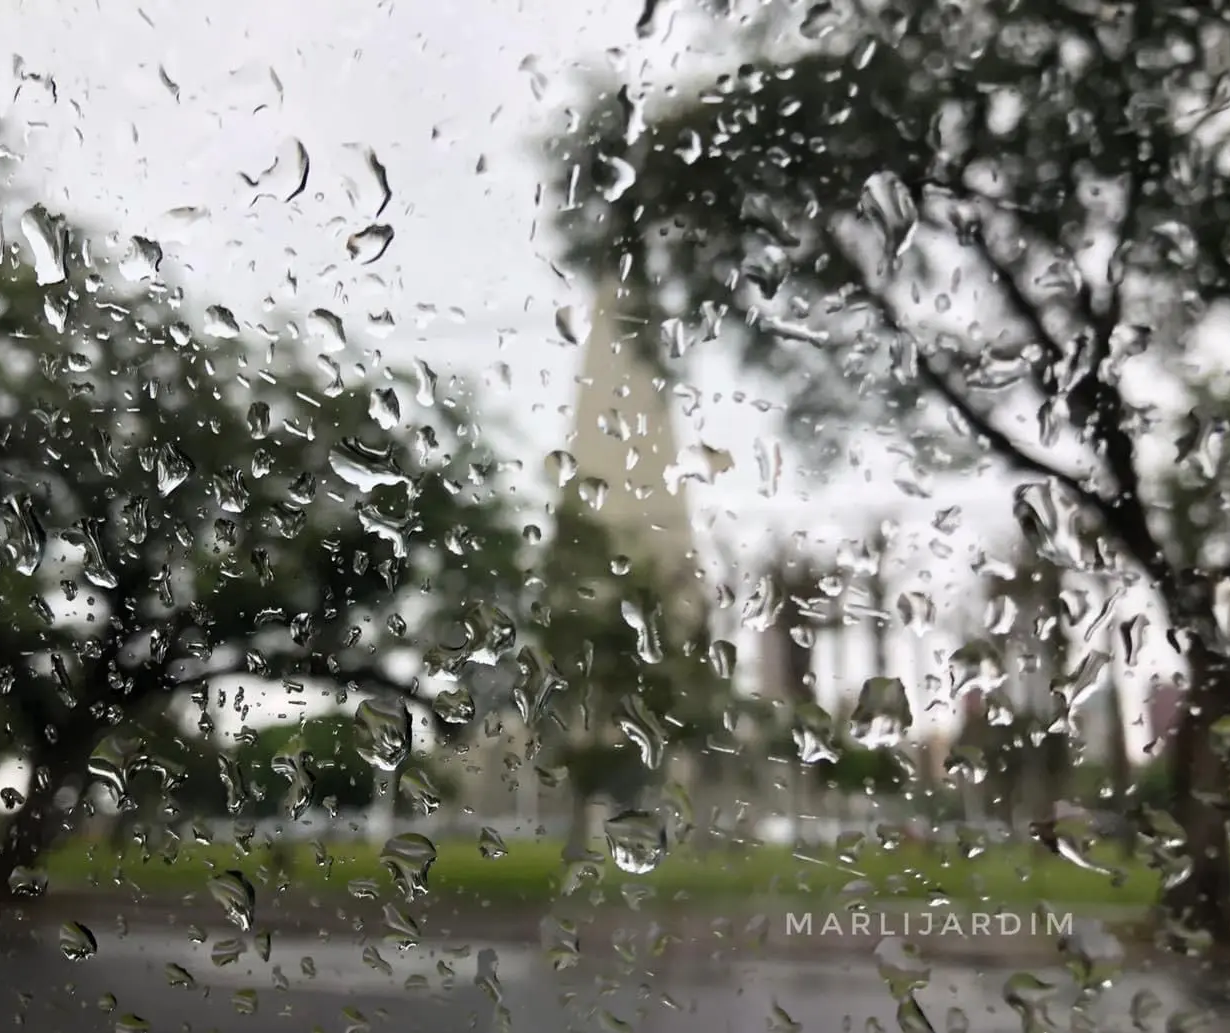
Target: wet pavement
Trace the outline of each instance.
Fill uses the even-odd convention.
[[[149,924],[90,927],[97,949],[86,961],[65,958],[58,924],[43,921],[6,935],[0,962],[0,1028],[45,1033],[208,1031],[363,1033],[382,1031],[556,1033],[578,1030],[606,1033],[735,1033],[857,1030],[906,1028],[909,1033],[965,1029],[972,1033],[1078,1028],[1120,1031],[1230,1029],[1230,1022],[1201,997],[1179,966],[1106,972],[1113,984],[1083,1004],[1084,1026],[1073,1026],[1072,1010],[1080,995],[1071,972],[1030,962],[982,964],[925,963],[909,956],[900,940],[881,940],[872,955],[825,955],[809,961],[665,950],[654,936],[637,936],[600,950],[571,952],[557,939],[542,943],[481,939],[426,942],[405,951],[377,936],[339,929],[312,935],[282,932],[271,935],[266,958],[259,938],[218,921],[198,930]],[[898,1025],[898,994],[911,989],[926,1024]],[[1027,1001],[1036,1025],[1024,1026]]]

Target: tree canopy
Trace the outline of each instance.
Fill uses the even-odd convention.
[[[440,384],[432,409],[414,405],[416,393],[388,369],[348,369],[284,328],[258,341],[221,305],[194,320],[182,291],[164,281],[158,245],[134,238],[128,254],[113,264],[88,236],[36,206],[21,221],[36,261],[28,265],[14,247],[0,267],[0,442],[6,561],[0,569],[3,752],[23,756],[35,773],[28,802],[9,829],[8,866],[33,857],[55,792],[67,783],[102,777],[121,795],[131,772],[158,762],[145,754],[140,727],[186,691],[205,707],[217,677],[238,676],[251,699],[267,688],[294,695],[378,688],[408,693],[414,686],[384,663],[401,648],[428,649],[470,605],[517,596],[517,539],[494,490],[496,465],[475,439],[462,383]]]
[[[1176,412],[1163,406],[1158,381],[1194,408],[1183,441],[1202,441],[1221,417],[1196,390],[1209,371],[1197,353],[1198,332],[1230,289],[1225,99],[1229,30],[1219,5],[1142,0],[1131,5],[920,0],[884,5],[774,5],[732,42],[728,71],[651,95],[633,82],[593,83],[592,99],[548,145],[566,271],[623,286],[625,305],[651,329],[638,338],[656,362],[676,376],[718,347],[736,348],[747,363],[778,373],[790,394],[790,427],[813,453],[832,463],[855,426],[892,429],[917,463],[942,472],[989,458],[1033,481],[1017,494],[1015,512],[1030,545],[1047,558],[1154,588],[1168,614],[1193,685],[1173,755],[1173,809],[1185,832],[1194,870],[1169,890],[1176,912],[1230,941],[1230,883],[1224,814],[1226,770],[1209,743],[1209,727],[1230,710],[1227,644],[1216,622],[1213,585],[1226,571],[1191,567],[1184,531],[1165,506],[1165,481],[1147,455],[1175,456]],[[1183,485],[1210,499],[1221,486],[1197,470]]]

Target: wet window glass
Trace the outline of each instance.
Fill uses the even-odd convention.
[[[0,20],[0,475],[0,1026],[42,1033],[253,1030],[768,1031],[1196,1030],[1225,1023],[1230,932],[1230,363],[1230,20],[1213,0],[702,0],[239,3],[150,3],[15,4]]]

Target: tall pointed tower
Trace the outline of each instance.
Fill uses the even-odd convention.
[[[595,299],[591,331],[586,342],[574,409],[575,424],[568,448],[577,462],[577,484],[592,498],[596,482],[605,482],[605,497],[597,514],[609,528],[616,545],[636,563],[654,566],[667,604],[679,617],[683,609],[700,616],[703,588],[696,576],[697,567],[685,485],[672,492],[667,484],[667,469],[677,462],[678,452],[667,387],[637,353],[637,336],[644,328],[619,319],[618,282],[609,280]]]

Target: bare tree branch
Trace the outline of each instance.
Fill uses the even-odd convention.
[[[1101,367],[1095,367],[1085,379],[1094,394],[1096,420],[1091,429],[1115,485],[1116,495],[1110,500],[1085,486],[1080,479],[1028,454],[1005,433],[997,428],[920,353],[917,361],[921,377],[948,402],[977,434],[985,439],[992,450],[1015,469],[1054,479],[1073,494],[1078,502],[1096,511],[1109,533],[1119,541],[1156,584],[1163,597],[1172,608],[1180,600],[1176,575],[1149,527],[1140,494],[1140,480],[1135,465],[1134,442],[1123,425],[1124,404],[1117,388],[1103,377]],[[892,305],[882,291],[874,289],[865,273],[860,284],[865,294],[875,302],[886,325],[898,334],[908,335]],[[1042,328],[1036,309],[1020,291],[1009,296],[1022,306],[1021,316]],[[837,233],[829,233],[834,247],[843,248]]]
[[[1080,291],[1077,316],[1090,327],[1092,342],[1086,370],[1067,395],[1074,426],[1091,438],[1115,486],[1115,498],[1107,500],[1055,472],[1046,474],[1047,465],[1022,453],[1006,436],[992,428],[949,383],[923,362],[919,365],[930,382],[984,436],[996,451],[1018,468],[1056,477],[1070,488],[1077,488],[1080,499],[1097,509],[1107,527],[1155,582],[1161,594],[1172,604],[1177,597],[1175,573],[1149,527],[1141,496],[1141,483],[1135,463],[1135,445],[1125,426],[1126,408],[1118,388],[1108,378],[1112,336],[1122,313],[1122,286],[1116,285],[1107,313],[1095,313],[1089,290]],[[1027,325],[1055,362],[1064,356],[1065,349],[1044,327],[1038,307],[1026,296],[1015,277],[995,257],[980,235],[977,239],[980,256],[997,279],[1017,317]],[[1141,177],[1135,174],[1130,183],[1126,221],[1130,221],[1141,187]],[[935,184],[923,184],[959,197],[964,192]],[[997,207],[993,199],[974,193],[970,199]]]
[[[1060,470],[1029,454],[991,423],[988,417],[978,412],[969,401],[939,372],[934,368],[926,356],[919,355],[917,362],[922,379],[940,394],[957,412],[976,435],[985,439],[991,449],[1015,469],[1054,479],[1075,495],[1078,501],[1101,512],[1107,504],[1101,496],[1089,490],[1076,476]]]

